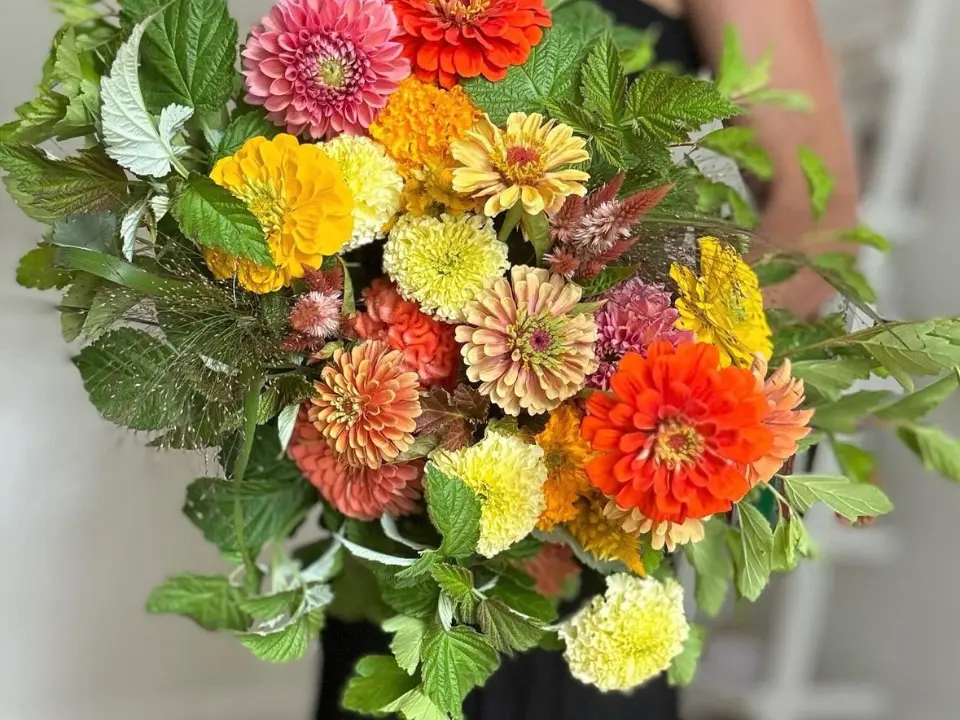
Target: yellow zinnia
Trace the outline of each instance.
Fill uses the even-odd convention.
[[[237,153],[218,162],[210,175],[216,183],[244,202],[263,228],[276,268],[266,268],[251,264],[246,274],[239,271],[248,261],[238,260],[238,282],[246,289],[260,293],[267,287],[276,289],[305,274],[305,270],[319,268],[325,256],[336,254],[350,238],[353,228],[353,198],[336,164],[317,145],[301,144],[291,135],[281,134],[272,140],[261,137],[249,139]]]
[[[700,274],[699,278],[689,267],[673,264],[670,275],[677,285],[679,296],[675,304],[680,316],[676,328],[694,331],[699,342],[711,343],[719,348],[722,366],[751,367],[756,353],[769,358],[773,351],[771,332],[764,312],[763,301],[757,276],[741,257],[735,248],[712,237],[699,238],[700,256]]]
[[[584,139],[575,136],[569,126],[548,121],[540,114],[516,112],[509,116],[505,130],[500,129],[485,115],[464,139],[456,141],[451,145],[454,158],[462,165],[454,171],[453,180],[454,190],[475,198],[488,198],[483,211],[490,217],[494,217],[521,202],[527,214],[536,215],[544,211],[551,215],[559,211],[568,195],[586,195],[585,183],[590,178],[586,172],[562,166],[584,162],[590,159]]]

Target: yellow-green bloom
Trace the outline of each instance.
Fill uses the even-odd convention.
[[[722,366],[751,367],[756,353],[769,359],[773,351],[770,329],[764,313],[763,300],[756,274],[743,260],[735,248],[712,237],[699,238],[700,256],[700,277],[687,267],[674,264],[669,275],[677,284],[680,296],[675,304],[681,316],[675,325],[679,329],[695,331],[698,342],[712,343],[719,349]]]
[[[400,218],[391,232],[384,249],[383,266],[405,298],[417,301],[423,311],[443,320],[460,320],[468,302],[476,298],[488,282],[500,276],[509,267],[506,244],[498,241],[491,220],[471,214],[416,217],[408,214]]]
[[[596,597],[560,628],[560,635],[566,644],[565,658],[573,675],[583,682],[594,685],[603,691],[627,691],[637,687],[667,669],[681,651],[690,631],[683,609],[683,590],[675,580],[668,580],[663,583],[652,578],[640,578],[627,574],[616,574],[608,577],[606,594]]]
[[[547,476],[543,450],[539,446],[526,442],[519,437],[489,431],[480,443],[455,452],[438,451],[431,458],[441,472],[458,477],[476,493],[481,505],[480,535],[477,551],[487,557],[492,557],[507,549],[532,531],[545,507],[543,486]]]

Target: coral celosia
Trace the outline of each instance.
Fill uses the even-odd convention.
[[[401,40],[419,78],[426,82],[437,82],[444,87],[453,87],[459,78],[482,76],[491,81],[503,80],[508,67],[525,63],[532,49],[543,37],[542,28],[551,26],[550,12],[544,7],[544,0],[390,0],[406,33]]]
[[[403,216],[391,231],[384,248],[383,266],[405,298],[416,300],[423,311],[445,320],[459,320],[467,303],[475,298],[489,280],[499,277],[508,266],[506,245],[498,240],[491,221],[482,217],[467,214],[458,216],[425,217]]]
[[[543,450],[537,445],[528,443],[516,436],[502,434],[489,430],[479,444],[455,452],[437,451],[431,458],[441,472],[459,478],[476,493],[481,505],[480,535],[477,551],[486,557],[492,557],[507,549],[532,531],[544,507],[543,487],[547,474],[543,461]]]
[[[651,578],[641,579],[625,574],[608,576],[606,594],[596,597],[560,628],[560,636],[566,644],[564,656],[574,676],[605,691],[626,691],[637,687],[667,669],[675,657],[681,653],[691,630],[683,612],[683,588],[675,580],[659,581]]]
[[[354,223],[353,234],[342,250],[348,251],[383,238],[387,226],[400,210],[404,184],[396,163],[379,144],[366,137],[342,135],[322,145],[325,153],[337,164],[354,199],[353,219]]]
[[[763,423],[769,412],[766,399],[750,371],[733,367],[720,368],[719,350],[713,345],[701,343],[684,344],[676,348],[666,341],[651,345],[646,358],[632,352],[624,357],[611,381],[612,394],[595,393],[588,399],[588,414],[582,424],[582,434],[601,455],[587,465],[587,473],[593,484],[625,510],[636,508],[648,519],[678,523],[729,511],[750,489],[743,467],[762,458],[772,447],[772,433]]]
[[[660,286],[647,284],[638,278],[632,278],[604,294],[601,298],[606,304],[594,314],[598,330],[596,354],[600,364],[597,372],[590,376],[586,384],[592,387],[608,391],[610,378],[615,371],[622,357],[629,352],[644,354],[652,343],[662,339],[675,345],[696,340],[694,333],[675,329],[675,325],[679,317],[679,312],[673,308],[670,295]]]
[[[564,594],[566,583],[581,574],[581,568],[574,558],[571,548],[566,545],[548,543],[542,546],[537,554],[520,564],[521,569],[534,579],[534,589],[543,596],[550,598],[556,598]]]
[[[403,47],[397,39],[401,32],[395,13],[386,0],[281,0],[252,32],[242,53],[242,69],[245,77],[246,103],[264,106],[271,121],[295,135],[305,131],[313,138],[330,137],[339,133],[359,134],[370,125],[377,111],[385,105],[387,98],[410,73],[410,63],[403,55]]]
[[[309,421],[307,412],[302,409],[287,451],[304,475],[333,507],[348,517],[368,521],[378,519],[385,513],[394,517],[419,512],[418,502],[421,496],[422,461],[382,465],[377,469],[351,466],[338,458],[321,434]]]
[[[581,288],[546,270],[522,266],[511,268],[511,283],[500,276],[464,308],[465,324],[457,327],[456,340],[464,344],[463,352],[470,381],[482,383],[479,389],[509,414],[517,416],[522,409],[536,415],[555,408],[582,388],[585,377],[597,369],[594,347],[597,332],[592,313],[574,311],[582,296]]]
[[[628,532],[618,520],[607,517],[605,510],[608,500],[599,492],[594,489],[578,499],[576,516],[566,526],[570,533],[582,547],[586,551],[602,562],[620,562],[637,575],[643,575],[645,571],[640,551],[639,532]]]
[[[676,264],[671,268],[670,276],[677,284],[680,296],[675,304],[681,316],[677,327],[695,332],[699,341],[715,344],[719,349],[722,366],[732,364],[749,369],[756,353],[769,359],[773,350],[770,328],[764,312],[763,301],[756,274],[740,256],[735,248],[712,237],[699,238],[700,258],[700,277],[696,276],[690,268]]]
[[[581,413],[571,403],[565,403],[552,412],[544,430],[536,436],[536,442],[544,451],[544,461],[548,471],[548,478],[544,487],[546,507],[538,522],[538,529],[550,531],[555,525],[573,520],[578,514],[577,502],[581,495],[590,492],[591,486],[583,468],[593,455],[589,445],[580,435]]]
[[[406,369],[402,353],[390,349],[384,342],[366,341],[349,350],[337,349],[330,363],[321,370],[321,379],[315,383],[317,395],[311,400],[310,419],[338,456],[348,464],[378,469],[384,461],[392,460],[411,447],[417,418],[422,414],[417,376]]]
[[[649,535],[648,542],[650,547],[654,550],[661,550],[665,548],[671,552],[681,545],[698,542],[704,538],[705,530],[702,520],[690,518],[681,524],[668,521],[656,521],[646,517],[637,509],[626,511],[619,508],[614,501],[609,501],[604,510],[606,516],[611,520],[619,523],[626,532],[642,535]]]
[[[549,121],[537,113],[514,112],[508,117],[506,131],[499,128],[485,115],[463,139],[453,142],[451,147],[454,158],[461,166],[454,169],[453,186],[456,191],[474,198],[488,198],[483,208],[486,215],[494,217],[520,203],[527,214],[536,215],[545,211],[550,215],[559,211],[568,196],[586,194],[587,172],[565,166],[590,160],[585,140],[574,135],[570,126]]]
[[[301,296],[291,311],[290,318],[291,327],[297,332],[318,340],[325,340],[331,338],[339,331],[342,305],[342,300],[340,292],[330,293],[323,293],[314,291]]]
[[[212,180],[244,202],[263,227],[276,269],[263,269],[262,275],[272,275],[279,271],[293,278],[303,277],[307,269],[318,269],[324,257],[336,254],[350,237],[353,229],[353,199],[336,164],[317,145],[301,144],[291,135],[281,134],[272,140],[259,137],[247,141],[238,152],[217,162],[211,173]]]
[[[425,389],[437,385],[450,389],[455,383],[461,367],[459,348],[455,341],[453,326],[441,322],[422,312],[416,303],[402,298],[393,284],[383,279],[377,279],[363,293],[365,312],[358,314],[354,321],[355,331],[360,338],[386,341],[394,350],[402,351],[405,364],[408,369],[417,373],[420,386]]]

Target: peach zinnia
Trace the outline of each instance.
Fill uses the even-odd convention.
[[[331,362],[323,369],[320,380],[315,383],[317,394],[311,401],[310,420],[332,448],[347,464],[377,469],[386,461],[393,460],[413,444],[416,419],[422,414],[416,373],[407,370],[401,353],[390,349],[385,343],[373,341],[361,343],[349,350],[337,350]]]
[[[595,392],[588,401],[588,415],[582,423],[582,434],[601,455],[586,466],[591,482],[625,511],[635,508],[652,521],[683,522],[729,511],[750,489],[744,466],[762,459],[771,449],[774,435],[764,422],[769,413],[765,396],[750,371],[733,367],[720,368],[720,353],[715,346],[703,343],[685,344],[676,348],[666,341],[652,345],[646,358],[633,352],[625,356],[611,380],[612,395]]]

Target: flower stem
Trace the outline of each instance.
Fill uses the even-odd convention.
[[[510,235],[520,222],[523,216],[524,210],[522,202],[517,202],[508,212],[505,217],[504,222],[498,234],[498,241],[506,243]]]
[[[246,543],[245,532],[245,520],[241,496],[241,491],[252,451],[256,431],[259,408],[260,393],[263,383],[263,375],[259,370],[253,369],[244,373],[241,380],[245,390],[243,404],[244,423],[242,433],[242,446],[234,464],[232,479],[234,486],[234,528],[238,546],[246,571],[245,581],[250,589],[256,590],[251,585],[259,582],[258,572],[255,561]]]

